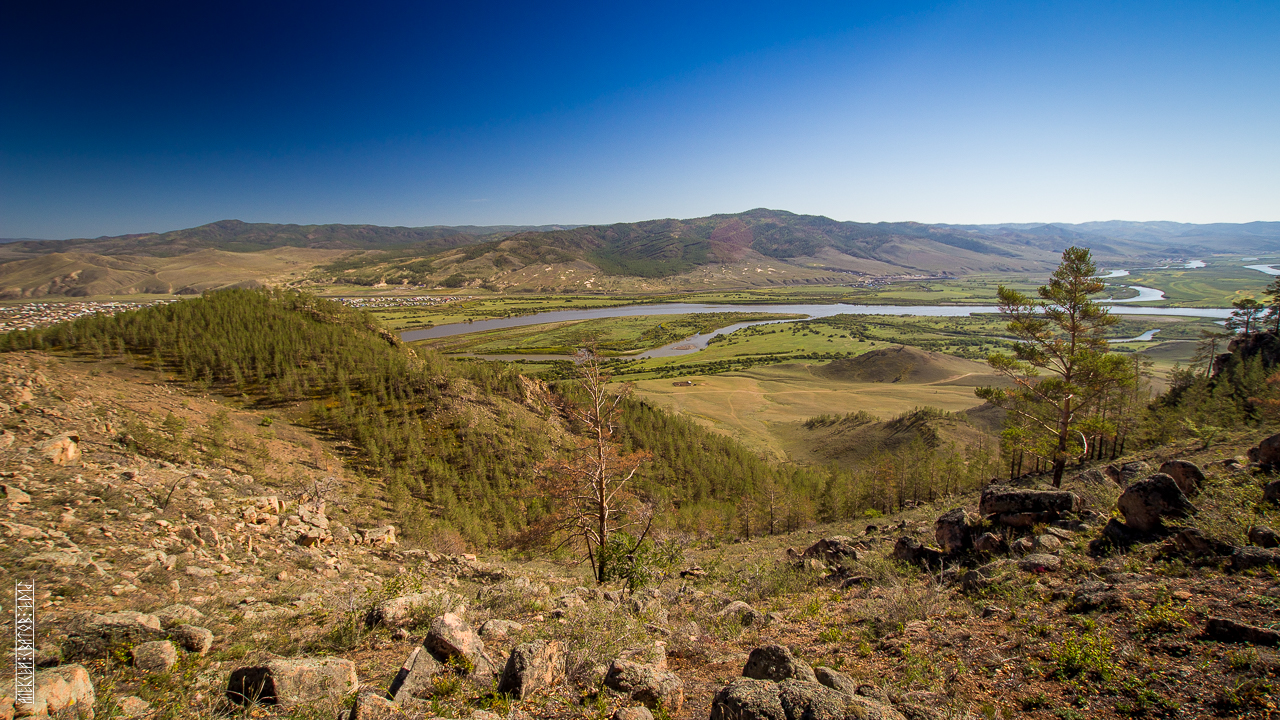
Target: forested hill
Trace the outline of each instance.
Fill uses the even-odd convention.
[[[462,533],[471,544],[483,546],[508,544],[550,509],[535,482],[540,464],[574,444],[573,426],[561,409],[566,400],[557,389],[521,376],[502,363],[452,362],[430,351],[416,352],[405,347],[364,315],[336,303],[293,292],[236,289],[212,293],[200,298],[113,316],[94,316],[52,328],[0,335],[0,351],[40,350],[67,353],[108,362],[121,361],[160,372],[178,382],[221,395],[242,406],[276,414],[350,445],[352,466],[393,509],[394,519],[412,535],[444,527]],[[766,491],[802,499],[818,494],[822,477],[770,465],[734,441],[637,401],[626,405],[621,441],[627,449],[650,450],[654,457],[639,477],[638,489],[659,511],[660,525],[717,533],[733,522],[742,498]],[[792,523],[812,517],[805,507]]]

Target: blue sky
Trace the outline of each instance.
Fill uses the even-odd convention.
[[[571,3],[222,3],[36,4],[7,8],[0,26],[0,237],[74,237],[170,230],[230,218],[261,222],[370,223],[387,225],[597,223],[702,215],[767,207],[857,221],[1010,222],[1128,219],[1197,222],[1280,220],[1280,3],[1272,2],[856,2],[803,4]]]

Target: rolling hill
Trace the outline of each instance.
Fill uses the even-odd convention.
[[[135,292],[171,293],[190,288],[192,292],[249,281],[272,282],[283,276],[319,285],[484,287],[493,290],[537,292],[673,291],[800,284],[840,284],[864,278],[902,276],[959,276],[976,273],[1043,272],[1056,266],[1062,249],[1073,244],[1089,246],[1100,261],[1154,260],[1223,252],[1280,250],[1280,223],[1193,225],[1159,222],[1147,223],[1111,222],[1079,224],[935,225],[910,222],[860,223],[758,208],[744,213],[590,226],[383,227],[370,225],[288,225],[224,221],[173,232],[52,241],[19,240],[0,245],[0,283],[8,297],[73,296]]]

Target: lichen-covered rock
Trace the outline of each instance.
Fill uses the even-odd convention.
[[[1063,562],[1058,556],[1040,553],[1036,553],[1025,556],[1018,561],[1018,567],[1023,570],[1029,572],[1054,572],[1060,569]]]
[[[402,708],[393,701],[387,699],[379,694],[371,692],[361,692],[357,697],[346,720],[407,720],[412,717]]]
[[[326,700],[336,702],[357,689],[357,677],[354,663],[348,659],[330,658],[297,658],[272,660],[262,665],[237,668],[231,674],[225,696],[234,703],[246,706],[255,702],[287,708],[298,704]]]
[[[1234,643],[1245,643],[1257,645],[1272,646],[1280,645],[1280,633],[1274,630],[1250,625],[1224,618],[1210,618],[1207,623],[1204,634],[1208,638],[1219,642]]]
[[[620,708],[612,715],[611,720],[654,720],[653,716],[649,709],[643,706],[630,707]]]
[[[158,610],[153,614],[159,619],[163,627],[195,623],[206,616],[195,608],[182,604],[174,604]]]
[[[1110,465],[1102,469],[1103,473],[1112,479],[1118,485],[1123,486],[1135,479],[1145,474],[1150,472],[1150,466],[1146,463],[1142,461],[1131,461],[1118,465]]]
[[[381,624],[391,627],[399,627],[407,625],[420,618],[425,613],[435,614],[439,612],[446,612],[461,616],[466,610],[465,600],[444,590],[429,590],[424,592],[411,594],[388,599],[374,605],[366,616],[366,624],[371,627]]]
[[[485,644],[466,622],[454,613],[446,613],[432,621],[424,645],[438,661],[446,664],[451,660],[460,661],[468,665],[473,673],[479,675],[492,675],[495,671],[494,664],[485,651]]]
[[[37,672],[35,676],[35,691],[32,705],[14,701],[11,709],[18,718],[31,717],[35,720],[46,718],[93,718],[96,695],[90,675],[82,665],[72,664],[57,667]]]
[[[173,643],[168,640],[160,640],[142,643],[134,647],[132,652],[134,667],[149,673],[161,673],[168,672],[177,661],[177,654]]]
[[[813,669],[806,663],[794,657],[787,647],[775,644],[752,649],[742,673],[743,677],[776,682],[792,679],[808,682],[818,682]]]
[[[430,698],[434,692],[433,676],[446,671],[445,667],[430,654],[425,647],[420,646],[414,649],[398,671],[389,688],[389,694],[398,701],[405,699],[423,699]]]
[[[850,697],[857,696],[858,685],[850,676],[825,666],[814,667],[814,673],[819,683]]]
[[[714,697],[709,720],[852,720],[905,720],[904,716],[886,704],[862,696],[849,696],[830,688],[814,683],[789,680],[780,683],[744,678],[731,681]]]
[[[1149,533],[1160,530],[1166,517],[1183,518],[1196,512],[1196,508],[1190,502],[1171,476],[1164,474],[1155,474],[1145,479],[1133,483],[1122,493],[1117,503],[1127,525],[1140,532]]]
[[[858,548],[856,542],[852,538],[845,536],[834,536],[829,538],[823,538],[805,550],[801,557],[819,559],[834,565],[838,565],[847,560],[858,560]]]
[[[53,465],[64,465],[71,464],[80,459],[81,455],[79,434],[68,433],[56,436],[46,441],[39,446],[40,451]]]
[[[502,638],[513,632],[517,632],[523,629],[523,625],[519,622],[497,619],[492,619],[483,623],[478,630],[478,634],[483,638]]]
[[[555,641],[538,640],[516,646],[510,654],[498,685],[498,692],[508,694],[518,699],[524,699],[539,691],[552,687],[561,681],[565,674],[565,659],[561,644]]]
[[[116,706],[122,718],[138,718],[143,717],[152,711],[152,705],[146,701],[136,696],[125,696],[116,699]]]
[[[606,687],[650,708],[665,708],[667,712],[674,714],[679,712],[683,705],[684,697],[684,683],[675,673],[652,666],[623,660],[613,660],[603,681]]]
[[[734,601],[715,614],[716,618],[732,618],[744,626],[759,626],[765,624],[765,615],[743,601]]]
[[[1073,493],[1065,491],[1018,489],[1001,486],[987,487],[981,495],[979,506],[979,513],[984,516],[1016,515],[1034,513],[1058,514],[1078,511],[1081,506],[1080,498]]]
[[[938,544],[944,552],[953,554],[962,552],[972,548],[974,531],[979,519],[963,508],[956,508],[941,515],[935,522],[935,537]]]
[[[184,650],[202,655],[206,654],[212,646],[214,635],[210,630],[197,626],[184,624],[169,629],[169,638],[180,645]]]

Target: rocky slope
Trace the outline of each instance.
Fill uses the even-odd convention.
[[[571,555],[474,557],[445,539],[414,547],[382,520],[383,508],[344,473],[342,447],[219,398],[200,396],[116,365],[14,353],[0,357],[0,476],[7,509],[0,525],[0,581],[34,577],[39,593],[40,682],[46,711],[64,716],[199,718],[238,715],[307,718],[467,717],[710,718],[717,720],[864,718],[1272,717],[1280,604],[1275,528],[1280,441],[1246,435],[1207,450],[1168,447],[1137,460],[1077,473],[1057,493],[1044,490],[1033,477],[946,504],[744,542],[685,538],[684,560],[643,588],[591,587]],[[216,426],[215,438],[186,458],[167,454],[173,437],[194,426]],[[15,710],[0,699],[0,718]]]

